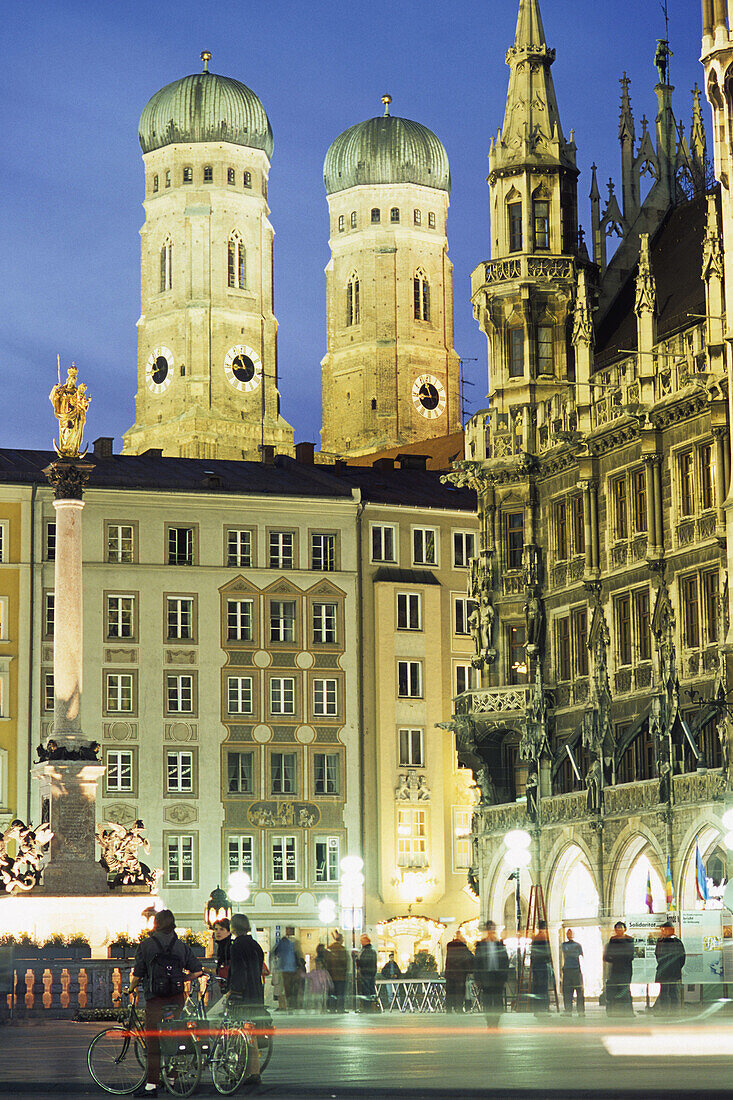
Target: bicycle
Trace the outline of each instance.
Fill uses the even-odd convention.
[[[93,1080],[105,1091],[118,1095],[130,1094],[144,1083],[146,1075],[146,1048],[143,1022],[136,1010],[135,999],[131,998],[127,1020],[100,1031],[92,1040],[87,1051],[87,1065]],[[122,992],[129,993],[129,989]]]
[[[274,1024],[271,1016],[263,1005],[261,1011],[256,1020],[245,1021],[256,1036],[260,1058],[260,1074],[264,1072],[271,1059],[274,1045]],[[192,1006],[188,1009],[189,1000],[184,1008],[184,1013],[188,1010],[197,1015],[201,1019],[205,1019],[207,1006],[204,1006],[203,995],[207,990],[208,985],[212,980],[218,982],[222,987],[227,984],[226,980],[212,973],[205,973],[208,980],[207,986],[200,992],[197,1003],[192,996],[189,999]],[[236,1001],[230,1001],[230,1008],[235,1010],[234,1018],[236,1019],[238,1005],[237,1007]]]

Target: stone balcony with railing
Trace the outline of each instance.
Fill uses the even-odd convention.
[[[470,690],[454,698],[454,711],[456,715],[474,717],[500,715],[511,715],[515,717],[524,712],[527,705],[530,689],[529,685],[510,685],[498,687]]]
[[[517,280],[570,280],[574,277],[575,263],[573,257],[532,255],[519,254],[508,257],[484,262],[475,269],[472,278],[472,291],[474,295],[484,286],[493,286],[502,282]]]

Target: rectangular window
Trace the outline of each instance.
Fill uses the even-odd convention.
[[[166,597],[166,636],[168,640],[193,640],[194,634],[194,602],[192,597]]]
[[[459,695],[465,692],[475,690],[478,678],[476,669],[469,663],[459,663],[455,665],[455,695]]]
[[[521,202],[514,202],[507,205],[509,237],[509,252],[516,252],[522,250],[522,206]]]
[[[634,526],[635,532],[640,533],[647,531],[647,509],[646,476],[645,469],[635,471],[632,475],[633,509],[634,519]]]
[[[573,641],[573,646],[575,657],[575,669],[578,677],[586,677],[589,673],[589,662],[587,640],[587,610],[583,608],[575,608],[571,616]]]
[[[713,507],[715,503],[714,490],[714,470],[713,447],[709,443],[702,446],[699,451],[700,465],[700,475],[701,503],[703,510],[709,509]]]
[[[294,794],[296,790],[296,753],[272,752],[270,757],[271,773],[271,793],[276,794]]]
[[[166,793],[191,794],[194,788],[193,775],[193,752],[185,750],[178,750],[166,752]]]
[[[168,527],[168,564],[175,565],[194,565],[194,529],[190,527]]]
[[[53,521],[47,521],[45,529],[45,539],[44,554],[45,560],[51,561],[55,560],[56,538],[56,523]]]
[[[269,531],[269,567],[275,569],[292,569],[294,565],[294,533],[289,531]]]
[[[252,566],[252,533],[248,530],[229,529],[227,533],[227,566],[239,568],[248,568]]]
[[[166,679],[166,687],[167,709],[169,714],[192,714],[194,710],[193,689],[193,676],[189,674],[167,674]]]
[[[628,594],[615,599],[615,609],[617,644],[616,648],[617,660],[620,666],[631,665],[632,659],[630,601]]]
[[[134,637],[134,596],[108,595],[107,600],[107,606],[106,610],[107,626],[106,636],[111,639],[130,639]]]
[[[251,676],[234,676],[227,679],[227,700],[228,714],[251,714],[253,710],[253,681]]]
[[[46,671],[43,675],[43,707],[45,711],[53,711],[55,707],[54,680],[53,671]]]
[[[437,565],[437,530],[429,528],[413,528],[413,563],[421,565]]]
[[[332,678],[327,679],[315,678],[313,682],[313,716],[337,717],[338,713],[338,681]]]
[[[227,599],[227,640],[253,641],[253,599]]]
[[[693,451],[688,451],[679,456],[678,461],[680,496],[680,513],[685,516],[694,514],[694,472]]]
[[[290,677],[284,678],[271,678],[270,683],[270,712],[274,715],[295,715],[295,679]]]
[[[113,714],[120,713],[133,713],[133,705],[134,679],[132,673],[107,673],[105,679],[105,705],[107,713]]]
[[[278,642],[291,643],[295,641],[296,601],[270,600],[270,642]]]
[[[633,595],[634,613],[634,626],[636,638],[638,657],[640,661],[650,661],[652,656],[651,639],[650,605],[649,590],[645,588],[634,591]]]
[[[167,853],[167,876],[169,884],[190,884],[194,882],[194,837],[190,835],[179,835],[175,836],[168,836],[166,845]]]
[[[508,673],[509,684],[515,684],[526,683],[527,679],[526,630],[526,623],[508,624],[506,629],[507,651],[507,657],[509,666]]]
[[[336,567],[336,535],[332,533],[312,533],[311,538],[311,569],[318,571],[334,571]]]
[[[296,845],[296,836],[274,836],[272,840],[272,879],[273,883],[282,882],[297,882]]]
[[[702,582],[707,643],[715,643],[719,641],[719,574],[716,570],[702,573]]]
[[[614,519],[615,535],[616,539],[624,539],[628,538],[628,525],[627,492],[626,477],[616,479],[612,483],[612,495],[614,511]]]
[[[421,597],[420,593],[403,593],[397,593],[397,628],[405,630],[421,630]]]
[[[424,733],[423,729],[403,728],[398,730],[399,752],[399,767],[425,767],[424,746]]]
[[[312,624],[313,630],[312,635],[314,644],[335,644],[337,640],[337,605],[333,603],[314,602],[312,606]]]
[[[246,873],[254,882],[254,838],[249,835],[229,835],[227,842],[228,870],[230,875],[234,873]]]
[[[427,865],[427,839],[426,816],[425,810],[399,807],[398,812],[397,832],[398,846],[398,866],[404,868],[422,867]]]
[[[523,377],[524,372],[524,331],[522,328],[515,327],[508,329],[509,351],[509,378]]]
[[[454,597],[454,634],[459,635],[466,636],[470,634],[470,619],[475,607],[475,602],[464,597]]]
[[[314,764],[314,795],[337,795],[339,791],[339,780],[340,762],[338,753],[315,753],[313,758]]]
[[[584,514],[583,499],[582,495],[577,495],[572,498],[571,503],[574,553],[578,555],[585,553],[585,537]]]
[[[55,597],[53,592],[46,592],[44,595],[44,636],[48,638],[53,637],[54,631],[54,623]]]
[[[340,879],[339,861],[340,845],[338,836],[316,839],[315,846],[316,881],[337,883]]]
[[[549,201],[534,201],[534,247],[538,250],[545,250],[549,249],[550,243],[550,223],[549,218],[550,212]]]
[[[133,791],[133,756],[132,751],[107,749],[105,753],[105,759],[106,769],[105,778],[106,792],[111,793],[129,793]]]
[[[683,620],[684,644],[687,648],[699,648],[700,642],[698,582],[697,574],[680,579],[681,588]]]
[[[553,328],[550,326],[538,326],[537,331],[537,351],[538,373],[542,375],[552,375],[554,371],[553,336]]]
[[[252,752],[231,752],[227,752],[227,787],[228,793],[241,794],[251,794],[254,790],[254,768],[253,763],[254,757]]]
[[[558,681],[569,681],[571,677],[570,625],[569,618],[565,617],[556,620],[555,626],[556,636],[556,673]]]
[[[132,563],[134,550],[133,525],[120,525],[108,524],[107,529],[107,561],[114,563]]]
[[[457,531],[453,531],[453,562],[454,568],[464,568],[468,567],[469,563],[475,556],[475,536],[474,532]]]
[[[560,501],[555,504],[555,533],[556,555],[559,560],[566,560],[568,556],[567,515],[566,505],[564,501]]]
[[[522,512],[513,512],[505,515],[506,548],[507,568],[511,570],[518,570],[522,568],[524,543],[524,516]]]
[[[396,547],[395,526],[373,525],[371,529],[372,545],[372,562],[387,562],[394,563],[396,559],[395,551]]]
[[[417,698],[422,696],[422,666],[420,661],[398,661],[398,693],[399,697],[408,697]]]

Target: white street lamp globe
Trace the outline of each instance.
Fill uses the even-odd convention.
[[[340,860],[340,868],[342,872],[342,879],[344,872],[348,873],[353,872],[360,872],[363,867],[363,860],[358,856],[352,855],[350,856],[346,856]]]
[[[506,865],[514,869],[529,866],[531,859],[530,852],[524,848],[516,848],[512,849],[507,849],[504,854],[504,861]]]
[[[733,831],[729,831],[724,837],[724,844],[729,850],[733,850]]]
[[[531,843],[531,836],[526,830],[518,829],[507,831],[504,837],[504,843],[508,849],[528,849]]]
[[[724,827],[728,832],[733,831],[733,807],[724,812],[722,816],[722,823]]]
[[[250,891],[251,877],[245,872],[232,872],[229,877],[228,884],[228,893],[231,900],[237,903],[243,903],[250,897]]]
[[[335,922],[337,907],[333,899],[329,898],[324,898],[319,901],[318,906],[319,920],[324,924],[329,924]]]

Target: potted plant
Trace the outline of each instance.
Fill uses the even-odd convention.
[[[135,946],[124,933],[120,933],[108,946],[108,959],[124,960],[134,956],[135,952]]]
[[[37,941],[26,933],[22,933],[16,937],[8,936],[7,939],[14,942],[15,954],[16,958],[20,958],[25,959],[38,957],[40,949]]]
[[[408,965],[405,975],[406,978],[426,978],[437,977],[437,962],[434,955],[425,949],[419,949]]]
[[[207,938],[204,934],[196,933],[189,929],[180,937],[182,941],[190,946],[196,958],[202,958],[206,957],[207,943]]]
[[[47,938],[41,946],[40,953],[41,957],[49,960],[67,958],[69,957],[68,950],[62,934],[53,934]]]
[[[87,938],[81,932],[68,937],[69,954],[71,958],[78,959],[84,959],[91,958],[91,947]]]

